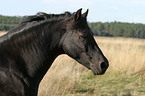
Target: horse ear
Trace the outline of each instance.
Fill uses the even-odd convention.
[[[76,12],[75,17],[74,16],[75,21],[79,20],[81,18],[81,14],[82,8],[80,9]]]
[[[89,9],[88,8],[86,12],[82,14],[82,17],[86,18],[88,14]]]

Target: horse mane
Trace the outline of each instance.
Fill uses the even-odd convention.
[[[48,14],[43,12],[39,12],[35,15],[29,16],[24,16],[21,21],[20,24],[22,24],[30,22],[37,21],[35,22],[43,21],[54,18],[60,19],[64,18],[69,17],[72,15],[70,12],[66,11],[65,13],[61,14]]]
[[[43,12],[39,12],[35,15],[28,16],[24,16],[21,20],[18,26],[10,30],[9,29],[8,35],[9,33],[9,37],[10,37],[16,34],[23,32],[25,30],[27,30],[33,27],[34,28],[36,26],[46,22],[55,21],[53,22],[64,20],[64,21],[69,19],[70,18],[75,14],[73,13],[71,13],[67,11],[61,14],[48,14]]]

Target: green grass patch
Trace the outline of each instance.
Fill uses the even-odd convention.
[[[107,95],[114,96],[119,96],[117,95],[124,96],[134,96],[134,95],[138,96],[142,95],[144,96],[145,94],[145,77],[137,75],[127,75],[124,73],[109,73],[109,72],[101,76],[94,76],[94,75],[89,73],[85,75],[81,76],[82,78],[81,82],[78,84],[82,85],[79,87],[75,87],[75,91],[76,93],[80,93],[80,96],[81,96],[82,93],[84,93],[94,96],[96,93],[97,95],[98,96],[109,96]],[[77,84],[76,86],[78,86]]]

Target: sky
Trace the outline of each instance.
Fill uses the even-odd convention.
[[[63,13],[66,11],[72,12],[76,12],[78,9],[83,8],[82,13],[89,9],[88,20],[90,22],[112,22],[116,21],[121,22],[138,23],[142,23],[145,24],[145,0],[1,0],[0,3],[0,15],[11,16],[18,16],[33,15],[37,13],[38,12],[45,12],[49,14],[53,13],[54,14],[58,14]]]

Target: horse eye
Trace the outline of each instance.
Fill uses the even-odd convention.
[[[87,34],[83,33],[79,33],[79,36],[83,38],[87,38]]]
[[[87,35],[81,35],[82,38],[87,38]]]

